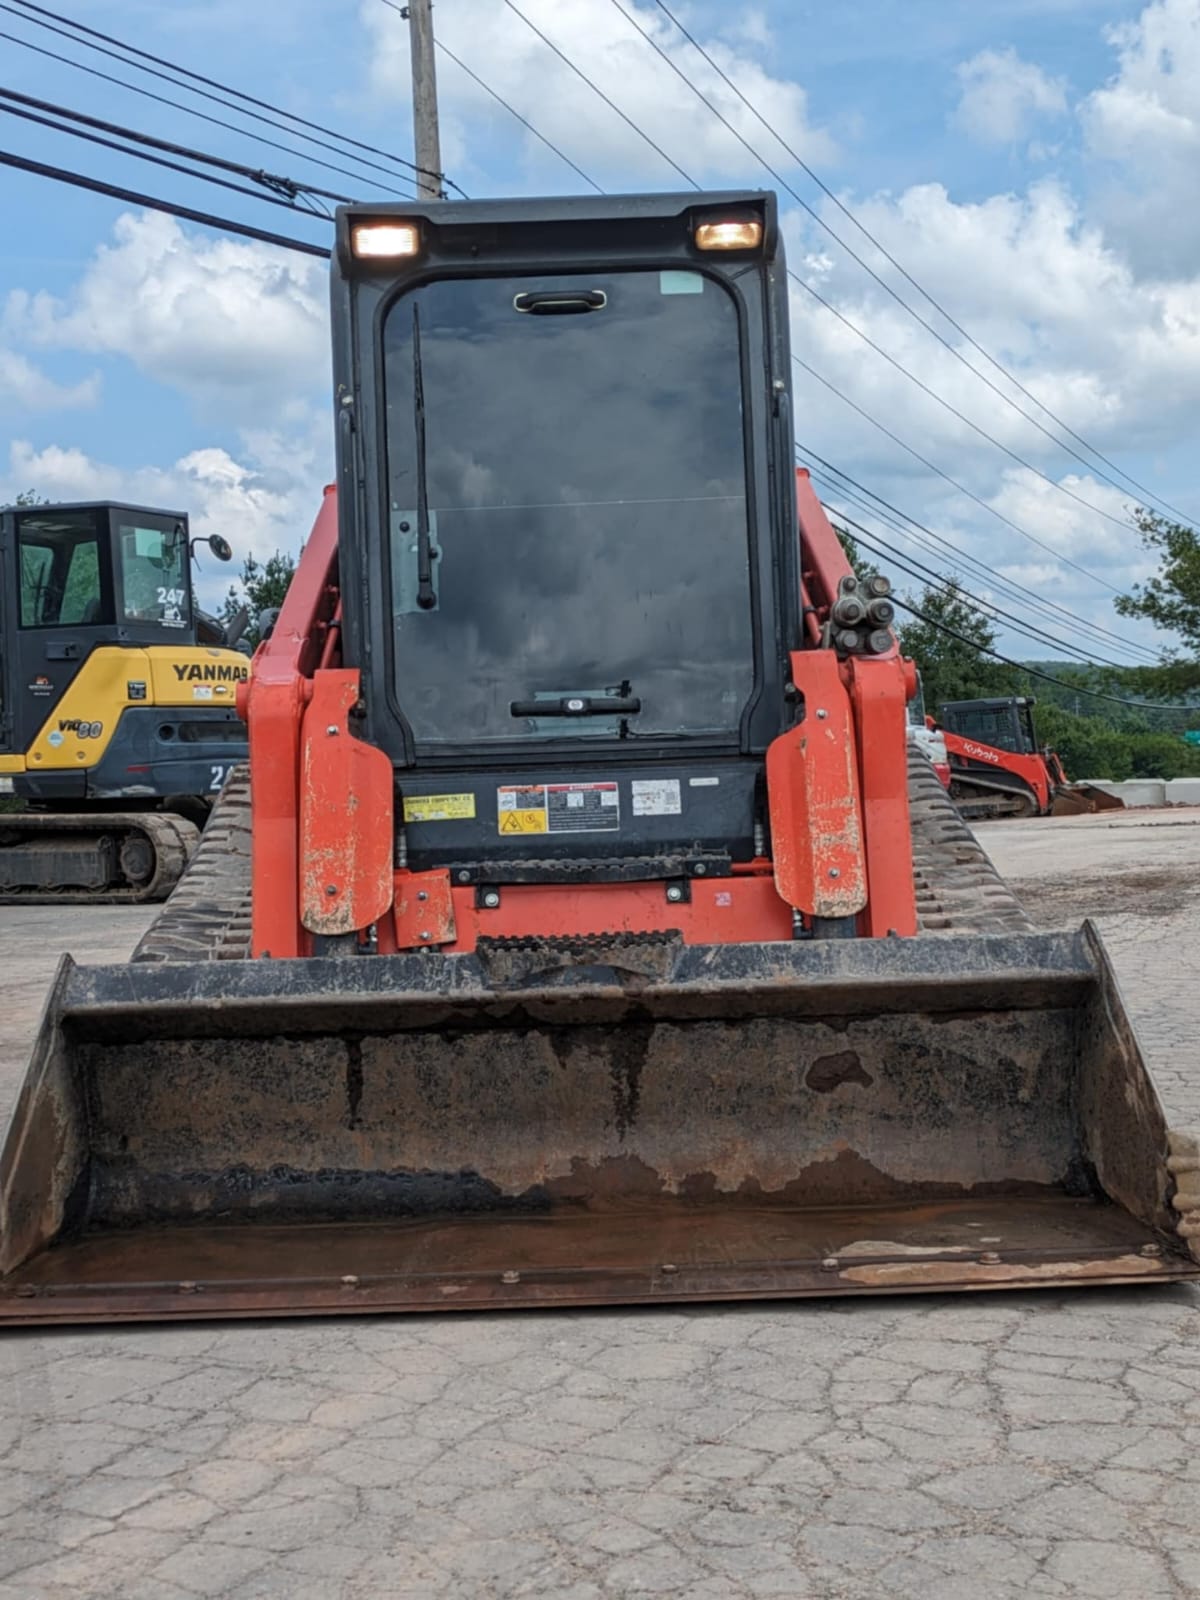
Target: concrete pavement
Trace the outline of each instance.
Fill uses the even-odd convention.
[[[120,1596],[122,1600],[353,1600],[472,1597],[598,1600],[642,1594],[704,1600],[780,1595],[792,1600],[1011,1600],[1031,1596],[1137,1600],[1200,1595],[1200,1293],[1183,1288],[574,1313],[29,1332],[0,1337],[0,1600]],[[1005,874],[1025,885],[1033,914],[1053,925],[1095,910],[1173,1114],[1200,1124],[1200,825],[1171,813],[1175,827],[1089,819],[991,824],[980,834]],[[10,1103],[58,949],[121,957],[142,928],[141,913],[0,911],[3,1034],[0,1106]]]

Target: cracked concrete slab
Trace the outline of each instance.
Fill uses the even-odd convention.
[[[610,1600],[640,1594],[692,1600],[877,1600],[882,1593],[917,1600],[1089,1600],[1200,1596],[1200,1293],[1174,1288],[568,1313],[19,1332],[0,1338],[0,1600],[533,1600]],[[1061,924],[1095,910],[1169,1110],[1200,1125],[1200,897],[1130,890],[1140,866],[1200,882],[1200,826],[1113,828],[1088,820],[989,824],[980,835],[1007,876],[1030,883],[1033,914]],[[142,931],[144,912],[6,911],[0,931],[0,1118],[9,1111],[57,952],[119,960]]]

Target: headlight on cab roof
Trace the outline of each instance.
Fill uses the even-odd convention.
[[[734,250],[750,250],[759,248],[763,238],[763,223],[759,218],[742,218],[714,219],[698,222],[694,231],[694,242],[698,249],[711,251]]]
[[[354,225],[351,229],[351,250],[356,257],[378,259],[411,258],[420,252],[420,234],[415,222],[371,222]]]

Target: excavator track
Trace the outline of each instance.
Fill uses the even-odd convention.
[[[131,958],[134,962],[199,961],[249,958],[251,934],[250,908],[251,900],[250,845],[251,814],[249,766],[243,763],[234,769],[221,792],[201,840],[173,894],[135,948]]]
[[[173,894],[133,951],[132,961],[194,961],[246,959],[250,956],[251,921],[250,852],[251,822],[249,769],[241,764],[229,778],[194,856]],[[1031,932],[1033,924],[954,807],[927,759],[916,750],[908,751],[909,800],[920,934]]]
[[[145,812],[82,815],[28,812],[18,812],[0,818],[0,868],[5,847],[44,844],[49,868],[56,850],[80,852],[92,848],[110,880],[101,887],[76,886],[46,887],[0,886],[0,905],[129,905],[165,901],[181,878],[201,839],[200,829],[185,818],[167,813]],[[119,872],[125,876],[125,883],[112,883],[111,876]]]

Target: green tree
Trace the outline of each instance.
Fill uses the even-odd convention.
[[[289,554],[277,550],[262,564],[252,556],[245,557],[240,582],[231,584],[221,610],[221,621],[229,625],[243,606],[248,610],[251,622],[244,636],[253,647],[261,641],[258,619],[261,612],[281,607],[296,568],[296,559]]]
[[[1174,522],[1145,508],[1136,508],[1134,517],[1144,548],[1159,560],[1159,572],[1143,584],[1134,586],[1131,593],[1117,597],[1114,605],[1120,615],[1149,620],[1154,626],[1177,634],[1192,657],[1193,682],[1200,682],[1200,535],[1188,525]],[[1183,665],[1167,651],[1167,660]]]
[[[952,579],[942,586],[929,586],[916,598],[906,594],[897,606],[902,619],[907,605],[917,613],[898,623],[901,650],[915,661],[921,673],[926,707],[936,717],[938,707],[945,702],[1002,696],[1026,692],[1025,678],[1020,670],[995,661],[986,654],[995,644],[995,631],[986,617],[965,599],[960,585]]]

